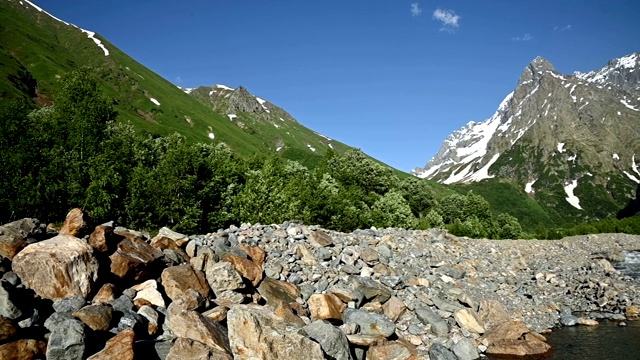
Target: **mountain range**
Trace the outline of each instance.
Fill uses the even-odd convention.
[[[613,216],[634,198],[640,179],[640,52],[609,61],[603,68],[586,73],[562,74],[546,59],[537,56],[523,71],[514,90],[504,98],[493,116],[482,122],[471,122],[445,139],[439,151],[424,167],[413,170],[414,175],[447,184],[465,184],[476,189],[483,183],[506,183],[520,189],[521,193],[535,200],[554,216],[577,221]]]

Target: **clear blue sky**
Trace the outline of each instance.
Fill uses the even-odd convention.
[[[109,0],[35,0],[37,4],[57,17],[96,32],[146,66],[176,84],[186,87],[221,83],[234,87],[242,84],[251,92],[285,109],[307,127],[355,147],[405,172],[425,164],[438,150],[445,137],[471,120],[480,121],[491,116],[503,98],[512,91],[523,68],[538,55],[545,57],[561,72],[587,71],[602,67],[609,59],[640,51],[640,2],[636,0],[622,1],[557,0],[535,1],[477,1],[326,0],[320,1],[292,0],[159,0],[153,1]]]

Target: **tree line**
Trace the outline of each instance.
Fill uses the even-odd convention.
[[[238,157],[223,143],[192,144],[179,134],[163,137],[140,134],[130,125],[116,122],[117,114],[110,102],[103,96],[95,79],[86,69],[67,74],[53,106],[34,109],[23,103],[3,99],[0,105],[0,220],[5,222],[24,217],[37,217],[44,221],[59,221],[71,207],[83,207],[97,222],[113,220],[132,228],[153,229],[164,226],[187,233],[208,232],[242,223],[280,223],[293,219],[341,231],[351,231],[358,228],[381,227],[424,228],[443,227],[458,235],[480,238],[521,238],[522,229],[516,218],[506,214],[493,215],[485,198],[473,193],[442,196],[426,181],[414,177],[400,178],[390,169],[372,160],[358,150],[350,150],[342,154],[328,152],[317,167],[310,169],[296,162],[273,156],[244,159]]]

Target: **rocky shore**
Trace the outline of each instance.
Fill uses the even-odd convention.
[[[420,359],[476,359],[482,355],[505,356],[543,355],[552,351],[541,334],[558,325],[596,326],[599,319],[630,321],[640,316],[640,282],[616,271],[610,262],[621,260],[622,251],[640,250],[640,237],[621,234],[604,234],[574,237],[556,241],[522,240],[480,240],[455,237],[441,230],[370,229],[341,233],[293,222],[277,225],[243,225],[203,235],[183,235],[164,228],[155,236],[107,224],[90,227],[80,209],[71,211],[59,231],[28,218],[0,226],[0,359],[24,359],[148,359],[350,359],[385,360]]]

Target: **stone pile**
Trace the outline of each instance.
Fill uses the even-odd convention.
[[[639,282],[616,271],[608,260],[619,258],[622,251],[640,249],[640,237],[615,234],[570,238],[559,241],[496,241],[456,238],[441,230],[368,229],[343,234],[293,222],[277,225],[243,225],[204,235],[186,236],[164,228],[155,236],[107,224],[90,227],[80,209],[71,211],[59,233],[31,218],[0,226],[0,359],[132,359],[136,357],[154,359],[355,359],[382,360],[421,359],[478,359],[482,353],[498,356],[520,356],[545,354],[551,350],[542,333],[557,325],[597,325],[597,319],[629,320],[640,315]]]

